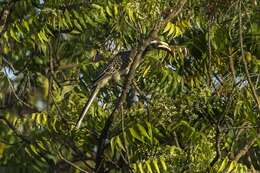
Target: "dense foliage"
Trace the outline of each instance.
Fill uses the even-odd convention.
[[[134,172],[147,173],[218,172],[254,172],[260,169],[260,87],[260,41],[260,9],[258,0],[182,0],[178,1],[168,0],[13,0],[0,0],[0,159],[0,172],[10,173],[77,172]],[[141,58],[137,68],[132,67],[132,74],[118,82],[111,81],[108,86],[103,88],[92,105],[80,129],[76,131],[75,124],[91,92],[90,84],[95,78],[99,69],[117,53],[129,49]],[[157,39],[169,44],[171,51],[153,47],[141,54],[148,41]]]

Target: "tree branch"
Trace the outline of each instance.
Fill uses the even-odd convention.
[[[237,154],[234,158],[233,160],[237,162],[239,161],[241,157],[245,155],[251,147],[256,141],[257,138],[255,138],[253,139],[244,146]]]
[[[256,142],[257,138],[256,137],[252,139],[248,143],[236,154],[237,155],[231,158],[230,159],[224,169],[223,172],[227,172],[228,168],[229,170],[230,165],[232,162],[233,161],[238,162],[242,156],[244,156],[255,142]]]

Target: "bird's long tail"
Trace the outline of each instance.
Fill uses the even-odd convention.
[[[85,105],[80,117],[79,118],[76,125],[76,129],[79,129],[83,120],[91,105],[98,93],[100,89],[101,88],[97,86],[96,88],[95,86],[95,88],[91,94],[91,95],[88,100],[86,104]]]

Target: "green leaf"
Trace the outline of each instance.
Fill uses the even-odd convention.
[[[167,168],[164,158],[161,157],[160,160],[162,166],[165,171],[167,170]]]
[[[150,160],[147,160],[145,163],[148,171],[149,173],[153,173],[150,163]]]
[[[110,143],[112,155],[114,155],[115,144],[114,140],[115,142],[115,138],[112,138],[110,141]]]
[[[137,126],[142,136],[144,136],[148,138],[149,139],[150,138],[148,134],[147,133],[145,128],[139,124],[137,124]]]
[[[35,146],[31,144],[30,147],[30,148],[33,153],[37,155],[38,154],[37,150]]]
[[[86,14],[84,14],[84,18],[88,24],[89,24],[94,27],[96,27],[96,25],[94,21]]]
[[[123,145],[119,136],[117,136],[115,140],[119,147],[120,148],[125,151],[125,147]]]
[[[66,26],[64,27],[69,28],[69,24],[68,26],[67,22],[65,18],[62,18],[61,21],[63,25],[61,26]]]
[[[118,16],[118,5],[116,4],[114,4],[114,12],[115,16]]]
[[[224,169],[227,163],[227,158],[225,158],[221,164],[221,165],[218,170],[217,173],[221,173]]]
[[[64,13],[66,21],[71,27],[72,25],[72,21],[71,23],[70,15],[67,9],[66,9]]]
[[[133,165],[132,163],[132,167],[135,172],[137,171],[137,164],[134,163]]]
[[[23,24],[27,31],[29,32],[30,30],[29,25],[27,21],[23,20]]]
[[[127,10],[130,21],[133,21],[131,22],[135,23],[135,19],[133,10],[130,8],[127,9]]]
[[[20,33],[21,35],[22,31],[19,25],[16,23],[15,26],[18,31],[18,33]]]
[[[146,121],[145,123],[146,123],[148,129],[148,133],[151,138],[152,138],[152,134],[153,136],[152,131],[152,126],[150,122]]]
[[[183,34],[182,33],[179,27],[177,25],[175,28],[176,31],[174,35],[174,38],[179,36]]]
[[[44,31],[40,31],[40,34],[42,38],[45,42],[48,42],[49,41],[47,37],[46,36],[45,32]]]
[[[239,114],[240,112],[241,106],[243,105],[243,101],[241,100],[239,100],[236,104],[235,108],[234,113],[235,116]]]
[[[40,33],[37,33],[37,35],[41,43],[44,43],[44,41]]]
[[[137,139],[141,141],[143,141],[136,131],[132,128],[129,129],[129,130],[132,136]]]
[[[227,173],[231,173],[231,171],[232,171],[236,168],[236,164],[235,161],[232,161],[227,172]]]
[[[155,168],[155,170],[158,172],[156,173],[160,173],[160,171],[157,160],[155,159],[153,160],[153,164]]]
[[[143,166],[142,168],[142,163],[140,161],[137,165],[139,169],[140,172],[143,173],[144,173]]]
[[[175,25],[171,24],[170,30],[169,31],[167,35],[167,37],[173,34],[174,32],[175,31],[177,30],[176,29]],[[175,32],[175,33],[176,33],[177,32]]]
[[[143,77],[145,77],[149,71],[151,66],[150,64],[145,70],[143,73]]]
[[[91,4],[91,6],[97,9],[103,9],[103,7],[97,4]]]
[[[10,33],[11,37],[17,41],[18,43],[19,41],[19,40],[15,33],[14,33],[13,29],[10,29]]]
[[[172,23],[170,22],[169,21],[164,29],[163,33],[164,33],[168,32],[171,28],[172,27]]]
[[[111,17],[113,17],[113,15],[109,7],[107,5],[106,8],[105,7],[107,14]]]
[[[82,27],[81,26],[75,18],[74,21],[73,19],[74,24],[79,31],[83,31]]]
[[[79,17],[78,19],[81,25],[85,28],[87,27],[85,22],[83,18],[84,17]]]
[[[46,44],[42,43],[41,45],[40,43],[40,48],[42,52],[46,55],[47,53],[47,48]]]

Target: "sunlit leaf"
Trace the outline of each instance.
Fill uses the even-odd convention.
[[[160,170],[158,165],[158,161],[155,159],[152,160],[153,164],[153,165],[157,173],[160,173]]]

